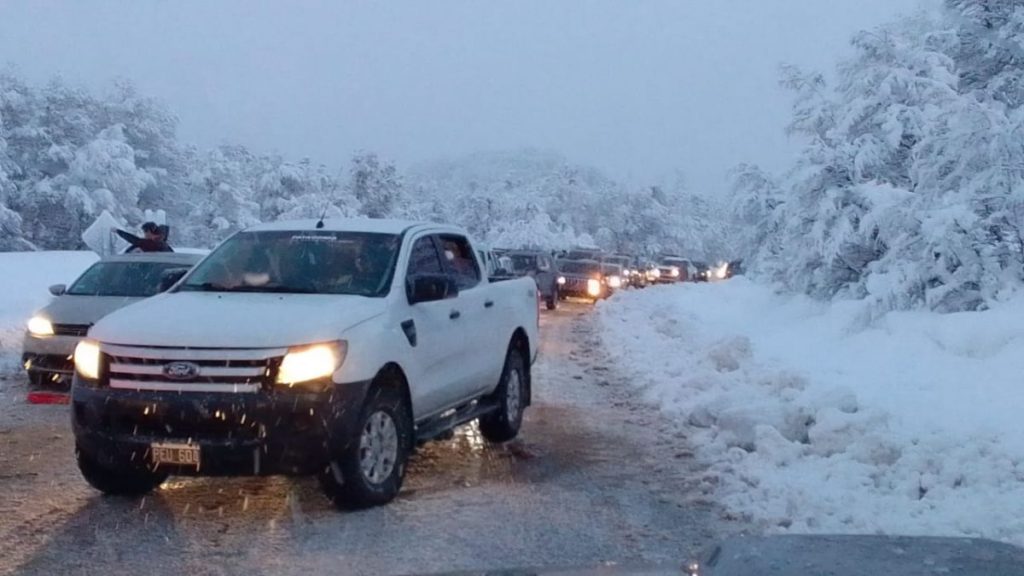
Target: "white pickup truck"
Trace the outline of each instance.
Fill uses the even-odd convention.
[[[516,437],[531,396],[530,367],[538,352],[538,289],[531,278],[490,283],[465,232],[451,226],[380,220],[271,222],[230,236],[164,294],[121,309],[98,322],[76,349],[71,405],[78,466],[91,486],[110,494],[143,494],[160,485],[170,475],[318,475],[325,492],[339,507],[358,508],[388,503],[401,489],[408,455],[417,444],[446,435],[454,428],[477,418],[484,438],[498,443]]]

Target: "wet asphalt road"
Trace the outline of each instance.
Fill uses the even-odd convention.
[[[336,512],[321,495],[313,478],[174,479],[145,499],[109,498],[92,491],[76,473],[66,407],[0,402],[0,574],[294,574],[402,574],[471,569],[587,565],[605,562],[678,562],[735,528],[719,518],[683,432],[629,396],[614,367],[603,362],[587,305],[569,305],[543,317],[541,359],[535,369],[535,399],[518,440],[500,447],[485,444],[472,426],[462,428],[453,440],[427,445],[413,458],[402,495],[388,507],[352,513]]]

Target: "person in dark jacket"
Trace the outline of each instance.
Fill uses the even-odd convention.
[[[125,231],[115,228],[114,232],[126,241],[131,245],[125,252],[141,251],[144,252],[173,252],[166,240],[166,236],[164,232],[161,228],[168,228],[159,226],[153,222],[147,222],[142,225],[142,229],[144,234],[141,238]]]

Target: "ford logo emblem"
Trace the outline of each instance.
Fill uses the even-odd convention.
[[[169,363],[163,366],[163,374],[167,377],[174,380],[187,380],[192,379],[198,376],[200,372],[200,368],[196,363],[179,361]]]

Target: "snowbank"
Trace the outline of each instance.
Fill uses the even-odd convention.
[[[47,304],[52,296],[47,292],[50,285],[63,283],[68,284],[72,281],[97,259],[97,255],[91,252],[14,252],[0,253],[0,378],[19,373],[21,346],[26,322],[33,312]]]
[[[895,312],[875,319],[859,301],[828,305],[798,296],[784,296],[738,277],[721,284],[662,287],[620,294],[598,309],[606,349],[648,399],[690,427],[699,455],[711,464],[706,482],[732,513],[775,529],[799,532],[888,533],[985,536],[1024,545],[1024,327],[1024,297],[983,312],[941,315],[927,312]]]

